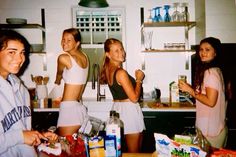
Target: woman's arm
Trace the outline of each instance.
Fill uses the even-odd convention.
[[[134,88],[131,81],[129,78],[128,73],[124,70],[122,69],[117,71],[116,76],[117,81],[122,87],[126,93],[128,97],[130,100],[131,101],[135,103],[139,100],[140,95],[141,91],[142,81],[144,77],[144,73],[140,70],[136,70],[135,75],[136,73],[136,85]]]
[[[218,91],[215,89],[208,87],[206,87],[206,94],[199,93],[194,91],[194,89],[188,84],[183,81],[180,80],[179,82],[179,86],[180,90],[181,90],[188,93],[196,99],[202,103],[210,107],[214,107],[217,101],[218,95]]]
[[[56,78],[54,83],[60,85],[62,77],[63,69],[64,69],[66,65],[65,64],[66,61],[65,56],[66,58],[65,54],[63,54],[59,56],[57,60],[57,69]]]

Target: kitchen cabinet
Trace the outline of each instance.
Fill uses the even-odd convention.
[[[43,112],[32,112],[32,129],[36,130],[43,131],[47,130],[50,126],[57,126],[57,121],[59,114],[59,112],[57,111],[49,111],[51,112],[45,111],[41,111]]]
[[[42,24],[36,24],[32,23],[26,24],[0,24],[0,28],[1,30],[14,29],[33,29],[42,31],[42,42],[39,44],[32,44],[32,48],[31,53],[44,53],[42,54],[46,53],[45,50],[46,41],[45,28],[45,13],[44,9],[41,9],[41,18]],[[42,46],[42,50],[38,50],[41,49]],[[35,46],[35,50],[34,48]]]
[[[187,134],[192,133],[192,135],[195,131],[194,128],[195,124],[196,112],[194,111],[169,111],[157,112],[155,111],[151,112],[143,112],[145,125],[146,126],[146,130],[144,131],[142,148],[142,152],[154,152],[155,150],[155,144],[154,133],[161,133],[166,135],[170,138],[173,138],[175,134]]]

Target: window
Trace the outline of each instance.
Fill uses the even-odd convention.
[[[84,52],[88,55],[90,62],[90,69],[92,69],[92,64],[96,63],[100,65],[100,67],[102,66],[104,50],[103,48],[105,40],[108,38],[115,38],[125,43],[124,38],[125,26],[124,21],[124,8],[117,8],[113,7],[105,8],[92,8],[94,9],[89,8],[75,7],[76,8],[72,8],[73,14],[73,27],[79,29],[81,33],[82,39],[82,48]],[[89,79],[91,82],[92,70],[90,70]]]

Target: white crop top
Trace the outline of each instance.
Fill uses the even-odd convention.
[[[81,85],[86,83],[88,74],[88,67],[90,66],[88,66],[85,68],[81,68],[76,62],[73,57],[69,55],[70,56],[72,65],[70,69],[64,68],[62,76],[63,76],[63,79],[65,83],[70,84],[77,84]]]

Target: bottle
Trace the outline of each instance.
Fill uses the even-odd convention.
[[[106,137],[108,137],[115,136],[115,140],[116,142],[115,146],[116,150],[116,157],[121,157],[121,123],[119,119],[118,117],[117,119],[117,115],[116,111],[112,110],[111,112],[110,110],[110,116],[107,122],[106,129]]]
[[[125,144],[124,135],[124,124],[122,120],[121,121],[120,116],[118,112],[116,112],[115,115],[115,117],[118,123],[119,129],[120,127],[120,137],[118,139],[121,141],[117,142],[117,147],[118,157],[121,157],[122,155],[122,149],[124,149],[124,142]]]
[[[189,15],[188,8],[189,7],[185,6],[184,17],[184,21],[187,22],[189,21]]]

